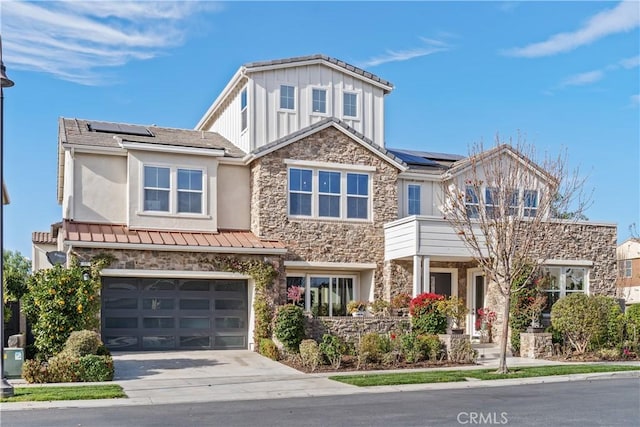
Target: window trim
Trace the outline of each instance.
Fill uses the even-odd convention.
[[[422,209],[422,186],[419,184],[411,183],[407,185],[407,198],[406,209],[407,215],[421,215]],[[412,188],[417,188],[417,203],[418,213],[412,213],[411,206],[412,206],[411,191]]]
[[[632,259],[622,259],[618,261],[619,278],[620,277],[626,279],[632,278],[633,274]]]
[[[319,271],[312,272],[287,272],[285,281],[290,278],[299,278],[303,279],[304,287],[304,311],[308,313],[312,311],[311,296],[311,278],[326,278],[330,279],[329,299],[329,317],[334,317],[333,312],[333,304],[330,299],[333,295],[332,289],[334,285],[334,280],[341,279],[352,279],[352,298],[356,301],[360,299],[360,276],[358,273],[350,274],[341,274],[340,272],[332,271],[323,272]],[[349,313],[346,310],[347,301],[345,304],[345,316],[349,317]]]
[[[241,130],[241,134],[245,132],[248,128],[248,94],[247,87],[244,87],[240,93],[240,116]]]
[[[343,90],[341,94],[341,117],[345,120],[353,120],[357,121],[361,119],[361,98],[362,92],[357,90]],[[356,97],[355,108],[356,106],[356,116],[345,115],[345,101],[344,97],[346,94],[355,95]]]
[[[202,167],[190,165],[172,165],[155,162],[141,162],[139,177],[139,195],[140,199],[138,210],[136,214],[140,216],[181,217],[196,218],[208,218],[208,176],[206,167]],[[153,167],[169,169],[169,211],[145,210],[145,184],[144,173],[146,167]],[[182,212],[178,212],[178,170],[187,170],[200,171],[202,174],[201,208],[201,213]]]
[[[330,110],[331,105],[330,96],[331,92],[328,87],[318,86],[310,86],[309,107],[309,111],[311,115],[315,116],[319,116],[326,117],[331,115]],[[325,111],[323,112],[318,111],[314,111],[314,91],[323,91],[325,94]]]
[[[288,165],[287,170],[287,214],[289,218],[298,219],[311,219],[323,221],[365,222],[369,223],[373,221],[372,202],[372,182],[373,176],[370,171],[356,170],[348,168],[321,167],[312,167],[293,163]],[[311,203],[311,215],[291,214],[291,171],[295,169],[311,171],[312,180]],[[320,172],[336,172],[340,174],[340,202],[339,217],[327,216],[320,216],[320,195],[325,194],[319,191],[319,178]],[[348,191],[347,181],[350,174],[357,174],[367,176],[367,196],[349,194]],[[367,218],[354,218],[348,217],[348,201],[350,197],[366,198],[367,202]],[[293,192],[298,193],[295,189]]]
[[[278,111],[287,112],[291,113],[296,112],[296,107],[298,103],[297,100],[297,89],[295,85],[287,83],[280,83],[279,87],[278,96]],[[293,90],[292,100],[293,102],[293,108],[287,108],[282,106],[282,102],[283,98],[282,89],[283,87],[292,88]]]

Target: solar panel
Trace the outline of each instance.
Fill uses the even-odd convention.
[[[455,154],[451,154],[435,152],[429,152],[413,150],[400,150],[406,153],[416,156],[422,157],[433,160],[438,160],[455,161],[459,160],[464,159],[464,156],[459,155]]]
[[[146,127],[137,125],[123,124],[103,122],[89,122],[88,125],[90,131],[122,134],[142,136],[154,136]]]
[[[397,157],[402,160],[406,163],[410,165],[429,166],[440,166],[438,163],[428,159],[411,154],[403,150],[393,150],[389,149],[388,151],[395,155]]]

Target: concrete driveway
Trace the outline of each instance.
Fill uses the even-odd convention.
[[[300,397],[320,394],[324,395],[352,393],[354,387],[303,373],[248,350],[203,350],[201,351],[127,352],[112,354],[115,366],[115,376],[114,381],[121,385],[129,398],[139,404],[144,403],[154,404],[165,403],[263,399],[283,397]]]

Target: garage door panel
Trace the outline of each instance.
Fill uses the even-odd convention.
[[[224,348],[247,348],[248,310],[247,283],[243,280],[218,280],[104,278],[102,295],[102,317],[103,339],[108,347],[113,350],[142,350]]]

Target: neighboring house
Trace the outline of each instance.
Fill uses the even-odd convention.
[[[106,251],[117,260],[103,271],[101,326],[103,338],[111,349],[158,350],[168,348],[252,348],[254,282],[250,276],[224,271],[223,263],[251,260],[271,262],[279,272],[274,301],[285,304],[288,286],[304,287],[303,307],[314,315],[343,316],[350,299],[388,299],[401,292],[416,294],[427,290],[464,297],[471,308],[490,304],[485,282],[468,251],[439,212],[442,178],[463,179],[465,158],[456,155],[386,148],[384,140],[384,101],[394,86],[375,75],[327,56],[313,56],[247,64],[239,69],[193,130],[188,130],[64,118],[59,123],[58,195],[63,217],[56,248],[85,260]],[[615,225],[587,223],[569,224],[558,222],[558,245],[547,267],[556,279],[558,298],[572,291],[615,293]],[[523,215],[536,209],[535,196],[523,189],[517,206]],[[498,148],[509,155],[515,154],[507,147]],[[473,328],[473,315],[469,316],[468,327]]]
[[[626,304],[640,303],[640,239],[636,238],[630,238],[617,247],[616,254],[617,254],[618,272],[617,284],[621,297],[625,299]]]

